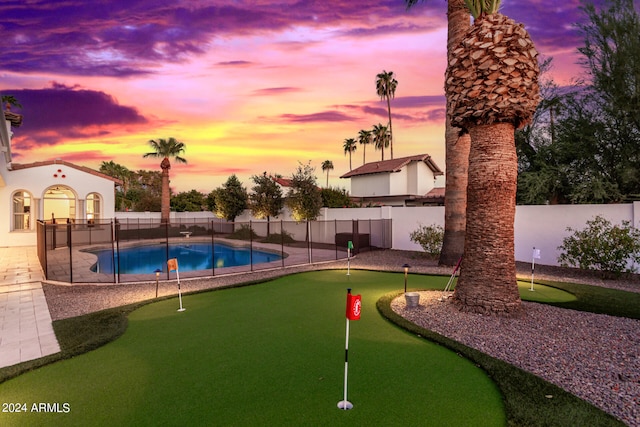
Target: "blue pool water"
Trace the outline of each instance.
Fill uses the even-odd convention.
[[[215,243],[212,257],[212,244],[184,244],[170,245],[168,258],[165,246],[137,246],[120,249],[116,259],[116,267],[119,262],[120,274],[147,274],[152,273],[157,269],[167,272],[167,259],[177,258],[179,266],[179,271],[183,272],[197,270],[210,270],[214,267],[218,268],[238,266],[276,261],[283,258],[280,254],[231,246],[219,243]],[[114,265],[111,250],[92,252],[98,256],[97,262],[90,269],[95,272],[114,274]]]

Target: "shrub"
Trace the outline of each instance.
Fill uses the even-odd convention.
[[[428,226],[421,225],[418,229],[411,232],[410,237],[411,241],[420,245],[426,254],[433,258],[435,258],[439,256],[443,242],[444,234],[444,230],[442,226],[432,224],[434,225]]]
[[[575,230],[570,227],[566,228],[572,235],[563,239],[563,244],[557,248],[562,252],[557,259],[563,267],[573,266],[583,269],[601,271],[604,278],[618,277],[623,273],[632,273],[636,271],[633,264],[640,262],[640,231],[632,227],[628,221],[623,221],[621,225],[612,225],[610,221],[598,215],[593,220],[587,221],[586,226],[583,230]]]
[[[273,233],[269,234],[266,238],[261,241],[264,243],[273,243],[277,244],[286,243],[294,243],[295,241],[290,233],[284,231],[281,233]]]
[[[258,238],[258,235],[247,225],[242,225],[227,237],[231,239],[246,240],[254,240]]]

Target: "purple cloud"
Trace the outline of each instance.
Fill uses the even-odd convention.
[[[254,63],[249,61],[239,60],[235,60],[233,61],[229,61],[219,62],[215,64],[216,66],[227,67],[248,67],[254,65]]]
[[[84,0],[67,0],[63,2],[52,2],[48,0],[4,0],[0,6],[1,21],[0,38],[3,42],[3,48],[0,52],[0,67],[15,72],[51,72],[68,75],[113,76],[128,76],[153,73],[155,65],[180,61],[188,56],[202,54],[212,39],[233,35],[267,34],[296,27],[359,26],[362,31],[392,32],[395,25],[387,20],[408,20],[417,14],[407,15],[403,3],[397,0],[388,0],[372,3],[367,0],[307,2],[294,2],[283,0],[256,3],[252,1],[207,0],[191,3],[181,3],[169,0],[113,0],[87,5]],[[368,30],[361,23],[371,21],[370,16],[376,16]],[[399,31],[406,31],[411,26],[399,25]]]
[[[54,145],[64,139],[78,139],[96,137],[111,134],[110,126],[119,128],[124,125],[143,125],[148,123],[148,119],[139,113],[135,108],[121,105],[111,96],[103,92],[62,85],[54,82],[50,88],[40,89],[7,89],[2,92],[15,96],[20,102],[23,107],[21,111],[16,111],[24,116],[23,125],[15,130],[16,138],[14,142],[16,149],[25,149],[42,145]]]
[[[341,112],[337,111],[323,111],[323,112],[308,114],[283,114],[279,116],[280,119],[287,122],[298,123],[305,122],[338,122],[351,121],[356,120],[356,118],[345,114]]]
[[[273,88],[266,88],[254,90],[253,93],[254,95],[263,96],[279,95],[279,94],[299,92],[303,90],[301,88],[291,87],[277,87]]]

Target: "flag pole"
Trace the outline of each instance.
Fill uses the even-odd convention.
[[[353,249],[353,245],[352,241],[348,241],[347,249],[348,261],[348,267],[347,274],[345,275],[349,276],[350,274],[350,266],[351,250]]]
[[[534,247],[533,246],[532,259],[531,281],[530,291],[534,291],[534,280],[535,260],[536,258],[540,258],[540,250],[538,250]]]
[[[176,271],[177,282],[178,286],[179,300],[180,307],[177,311],[181,312],[186,310],[184,309],[182,305],[182,300],[180,283],[179,272],[178,262],[177,258],[172,258],[167,261],[167,265],[168,269],[169,272],[174,271]]]
[[[181,289],[180,284],[179,271],[180,270],[176,269],[177,283],[178,284],[179,300],[180,307],[177,311],[181,312],[186,310],[183,308],[182,303]]]
[[[347,389],[348,367],[348,355],[349,333],[349,327],[350,321],[347,315],[346,322],[346,329],[345,352],[345,356],[344,379],[344,399],[337,404],[338,408],[345,410],[353,409],[353,404],[347,400]],[[347,289],[348,297],[351,293],[351,288]]]

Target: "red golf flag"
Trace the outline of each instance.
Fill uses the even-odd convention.
[[[359,320],[361,312],[361,295],[352,295],[351,293],[347,293],[347,298],[346,317],[350,320]]]
[[[168,270],[171,271],[177,271],[178,269],[178,263],[176,258],[172,258],[167,261]]]

